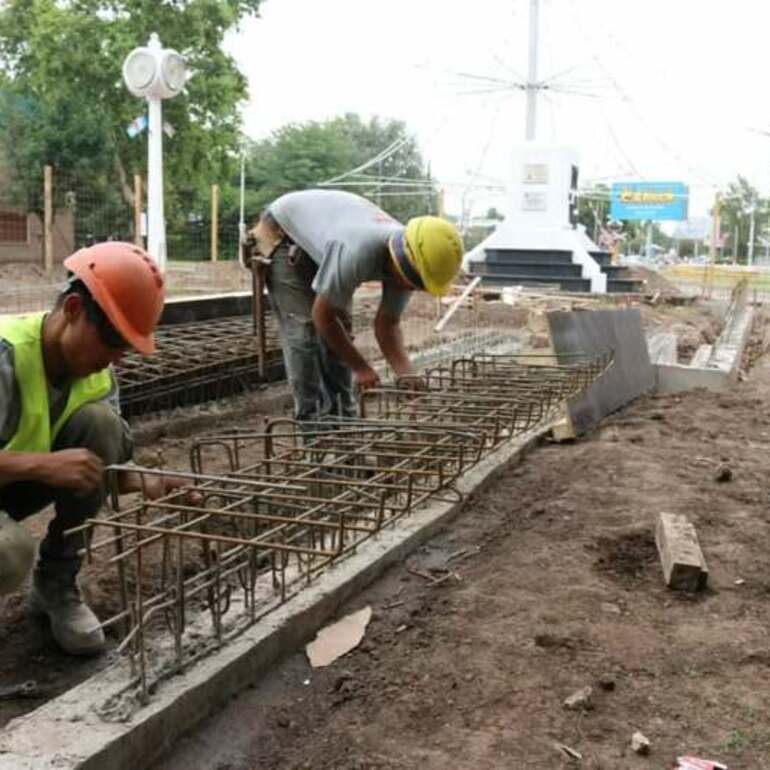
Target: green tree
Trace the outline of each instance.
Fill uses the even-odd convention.
[[[0,17],[0,142],[17,183],[34,199],[39,190],[43,164],[55,166],[60,189],[75,185],[97,198],[108,196],[124,208],[132,199],[131,174],[145,169],[146,135],[131,141],[124,130],[127,124],[146,109],[144,103],[130,95],[121,80],[121,63],[132,48],[146,43],[152,31],[158,31],[165,46],[178,49],[186,58],[193,74],[182,95],[164,104],[164,118],[175,130],[174,137],[164,143],[168,218],[181,217],[180,203],[190,197],[205,195],[209,182],[227,174],[240,141],[239,102],[247,96],[247,83],[231,58],[222,49],[223,36],[243,18],[257,13],[261,0],[176,0],[172,2],[145,0],[5,0]]]
[[[278,196],[291,191],[312,188],[361,166],[401,139],[399,149],[380,162],[358,174],[344,178],[335,186],[356,192],[373,200],[398,219],[404,220],[418,214],[435,213],[437,192],[414,139],[401,121],[374,118],[365,123],[357,114],[348,114],[330,120],[288,125],[277,130],[270,137],[250,145],[247,152],[247,185],[246,208],[253,215]]]
[[[610,191],[608,186],[602,183],[597,183],[586,189],[580,191],[578,199],[578,223],[584,226],[588,235],[595,240],[598,238],[600,228],[606,225],[609,219],[609,211]]]
[[[748,248],[752,215],[755,223],[755,253],[757,249],[756,240],[758,234],[764,232],[770,224],[770,200],[761,197],[758,191],[740,174],[735,181],[729,183],[726,189],[721,194],[720,218],[722,231],[728,238],[725,254],[742,263],[747,262]]]

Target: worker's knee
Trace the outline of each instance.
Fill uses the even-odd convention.
[[[131,458],[133,448],[130,438],[130,434],[122,418],[106,402],[98,402],[85,405],[72,414],[62,427],[54,442],[54,450],[69,448],[86,448],[101,458],[105,464],[123,463]]]

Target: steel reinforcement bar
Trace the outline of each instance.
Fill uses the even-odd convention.
[[[191,473],[177,474],[185,486],[155,501],[143,494],[138,502],[120,511],[116,491],[113,495],[114,512],[78,528],[84,538],[84,552],[89,559],[108,562],[116,571],[121,606],[103,625],[121,629],[121,650],[129,655],[133,679],[126,685],[146,700],[155,681],[179,671],[258,620],[299,591],[327,567],[431,499],[458,498],[453,484],[490,451],[555,416],[565,403],[602,374],[611,363],[611,355],[547,363],[542,357],[484,355],[454,360],[448,367],[426,371],[423,389],[384,387],[363,394],[360,419],[325,418],[303,425],[287,419],[272,420],[263,432],[238,432],[202,438],[191,447]],[[143,477],[167,472],[126,466]]]

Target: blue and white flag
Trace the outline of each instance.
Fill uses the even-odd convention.
[[[126,131],[129,137],[133,139],[146,129],[148,122],[146,115],[140,115],[126,127]]]

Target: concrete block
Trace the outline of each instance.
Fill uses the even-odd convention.
[[[673,589],[693,592],[705,587],[708,577],[708,571],[694,526],[684,516],[661,512],[657,518],[655,537],[664,575],[666,585]]]
[[[698,347],[690,363],[690,366],[698,368],[707,366],[711,357],[713,349],[712,345],[705,344]]]
[[[658,332],[647,337],[647,343],[650,360],[652,364],[673,364],[677,363],[677,336],[675,333],[663,332]]]
[[[569,412],[577,435],[584,433],[604,417],[655,387],[655,373],[651,364],[639,309],[621,309],[576,312],[554,311],[547,313],[553,351],[557,354],[599,354],[614,350],[614,362],[608,371],[579,397],[569,404]]]
[[[663,393],[673,393],[698,388],[703,388],[714,391],[720,391],[728,388],[732,381],[729,373],[717,368],[709,367],[700,368],[678,364],[657,364],[655,368],[656,391]]]

